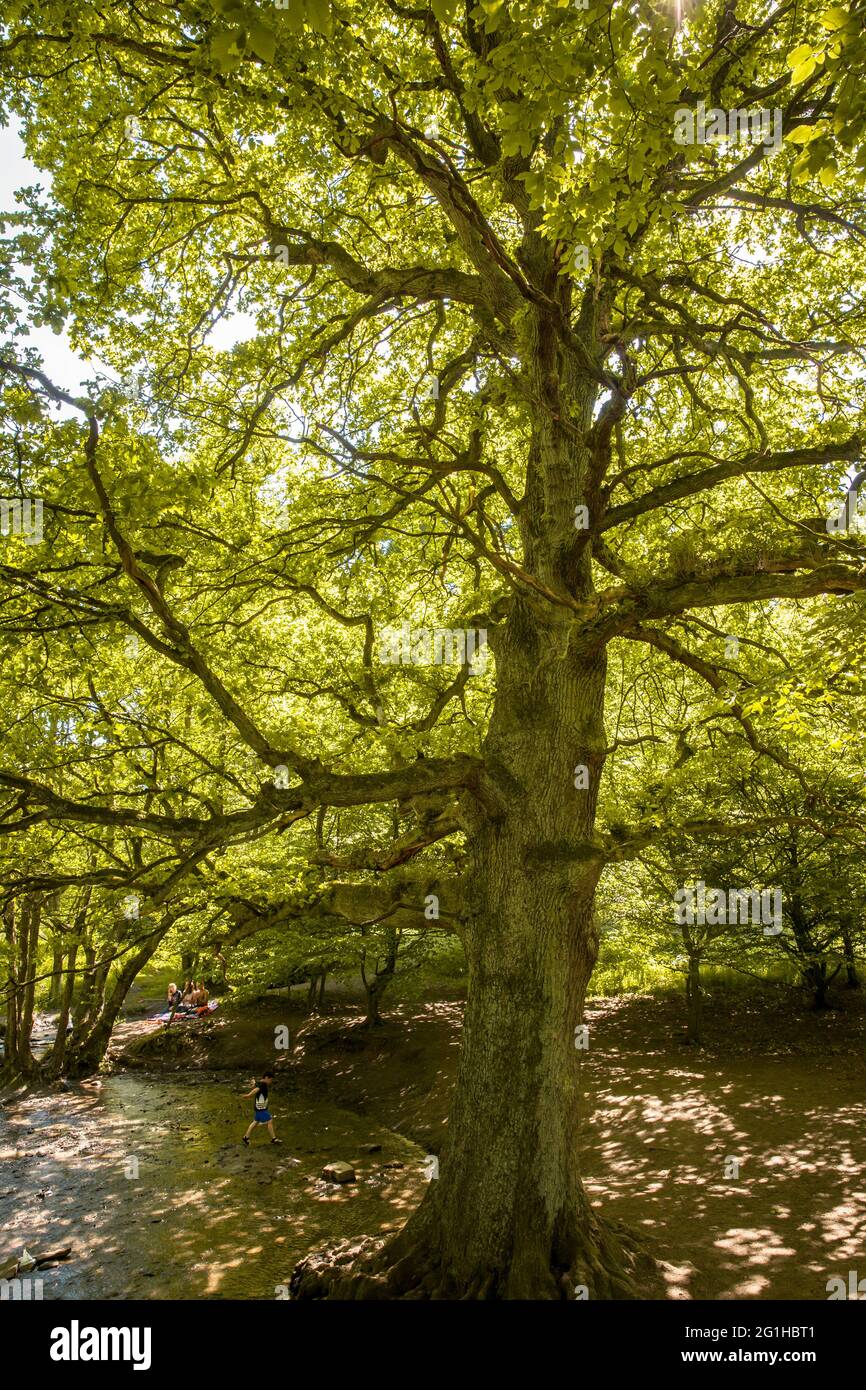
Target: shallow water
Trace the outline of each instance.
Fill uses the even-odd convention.
[[[427,1185],[423,1150],[409,1140],[348,1111],[272,1090],[272,1110],[281,1146],[271,1146],[264,1125],[246,1150],[239,1141],[251,1118],[252,1101],[239,1095],[250,1088],[247,1076],[168,1077],[135,1072],[29,1097],[0,1116],[0,1263],[27,1247],[31,1252],[73,1244],[73,1259],[42,1274],[45,1299],[206,1298],[272,1299],[283,1296],[294,1264],[310,1251],[339,1238],[397,1229],[420,1200]],[[353,1163],[358,1182],[340,1187],[320,1179],[324,1164],[337,1158]],[[381,1152],[364,1153],[370,1144],[381,1144]]]

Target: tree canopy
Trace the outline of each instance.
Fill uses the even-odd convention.
[[[97,988],[70,1048],[84,1065],[99,1059],[118,994],[169,933],[218,955],[259,932],[297,940],[309,961],[456,933],[469,960],[469,1002],[451,1148],[438,1183],[392,1249],[371,1253],[367,1282],[515,1298],[617,1293],[627,1286],[628,1257],[585,1204],[572,1150],[577,1090],[573,1038],[597,948],[599,912],[645,872],[672,889],[710,866],[775,884],[781,843],[809,843],[829,949],[843,951],[834,866],[855,862],[863,826],[862,661],[866,632],[864,548],[856,524],[828,525],[862,483],[866,138],[863,5],[713,0],[676,10],[662,0],[469,0],[253,3],[8,1],[2,28],[2,117],[20,122],[28,155],[49,177],[5,217],[0,365],[3,492],[42,501],[43,535],[2,538],[3,877],[12,991],[25,1003],[40,931]],[[54,327],[95,370],[83,393],[50,378],[27,338],[34,324]],[[470,659],[467,634],[484,634],[492,659]],[[382,656],[392,631],[409,634],[397,660]],[[719,113],[725,134],[702,131],[698,112]],[[470,1241],[464,1213],[482,1213]]]

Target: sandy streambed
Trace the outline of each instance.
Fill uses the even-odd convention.
[[[271,1097],[280,1147],[256,1132],[249,1150],[240,1145],[251,1103],[238,1095],[250,1087],[246,1075],[182,1077],[129,1073],[23,1098],[0,1114],[0,1262],[22,1252],[73,1245],[73,1259],[42,1274],[44,1299],[207,1298],[274,1299],[302,1255],[335,1239],[399,1227],[420,1200],[427,1183],[423,1150],[409,1140],[345,1109],[275,1093]],[[354,1164],[358,1182],[338,1187],[320,1179],[324,1164],[338,1158]]]

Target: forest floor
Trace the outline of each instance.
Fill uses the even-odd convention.
[[[590,1048],[584,1067],[586,1121],[583,1128],[583,1172],[592,1201],[636,1230],[661,1263],[670,1298],[826,1300],[828,1279],[858,1268],[866,1276],[866,1099],[863,1086],[866,1015],[860,995],[848,995],[845,1011],[792,1011],[792,992],[774,1006],[759,1009],[754,998],[726,1001],[706,1030],[707,1046],[698,1050],[675,1040],[681,1002],[655,998],[595,1001],[589,1010]]]
[[[22,1247],[75,1244],[76,1261],[46,1274],[46,1297],[272,1297],[298,1257],[335,1237],[394,1228],[421,1197],[426,1184],[425,1155],[441,1148],[456,1071],[462,1009],[458,990],[446,987],[423,1003],[394,1004],[381,1027],[368,1031],[357,1006],[338,996],[312,1017],[286,996],[273,995],[251,1007],[226,1006],[207,1022],[162,1030],[129,1015],[117,1030],[112,1074],[92,1083],[13,1100],[0,1123],[0,1161],[9,1179],[0,1186],[0,1261]],[[709,1003],[704,1047],[683,1045],[681,998],[636,995],[589,1003],[590,1049],[579,1055],[585,1096],[581,1144],[584,1179],[595,1204],[633,1228],[659,1263],[670,1298],[683,1299],[827,1299],[827,1279],[866,1269],[866,1103],[863,1085],[866,1001],[860,992],[839,992],[838,1007],[815,1015],[795,991],[778,987],[750,993],[724,992]],[[274,1112],[284,1148],[238,1146],[247,1113],[236,1093],[275,1056]],[[355,1163],[359,1182],[341,1190],[321,1181],[321,1166],[335,1157]],[[288,1027],[292,1052],[274,1051],[274,1029]],[[130,1154],[139,1158],[140,1181],[125,1178]]]

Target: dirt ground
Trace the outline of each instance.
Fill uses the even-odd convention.
[[[54,1297],[271,1297],[297,1258],[333,1237],[387,1229],[402,1222],[427,1185],[424,1153],[438,1153],[444,1140],[459,1046],[461,999],[446,997],[392,1007],[382,1028],[365,1030],[359,1009],[341,1000],[312,1018],[284,997],[270,997],[252,1008],[224,1007],[208,1023],[164,1031],[128,1016],[118,1032],[111,1076],[76,1089],[13,1100],[0,1123],[0,1259],[27,1246],[76,1242],[78,1263],[45,1276],[57,1280]],[[659,1262],[668,1297],[678,1299],[827,1299],[827,1279],[866,1269],[866,1111],[863,1082],[866,1003],[859,992],[840,996],[838,1009],[810,1013],[794,990],[757,994],[722,994],[710,1003],[704,1048],[683,1045],[681,999],[646,996],[593,1000],[587,1010],[589,1049],[579,1055],[585,1098],[580,1144],[586,1185],[597,1206],[634,1229]],[[287,1148],[238,1150],[236,1090],[274,1054],[274,1028],[288,1026],[292,1051],[276,1055],[281,1126]],[[351,1196],[320,1182],[321,1165],[340,1156],[358,1164],[359,1181]],[[147,1156],[146,1182],[126,1181],[122,1170],[132,1152]]]
[[[585,1181],[593,1201],[636,1230],[661,1263],[670,1298],[826,1300],[828,1278],[856,1269],[866,1276],[866,1101],[864,1094],[862,1005],[858,997],[846,1013],[781,1015],[763,1043],[772,1053],[748,1053],[743,1012],[720,1013],[709,1033],[713,1045],[701,1051],[670,1042],[680,1008],[665,1000],[597,1001],[589,1011],[590,1049],[584,1067],[587,1117],[582,1144]]]

